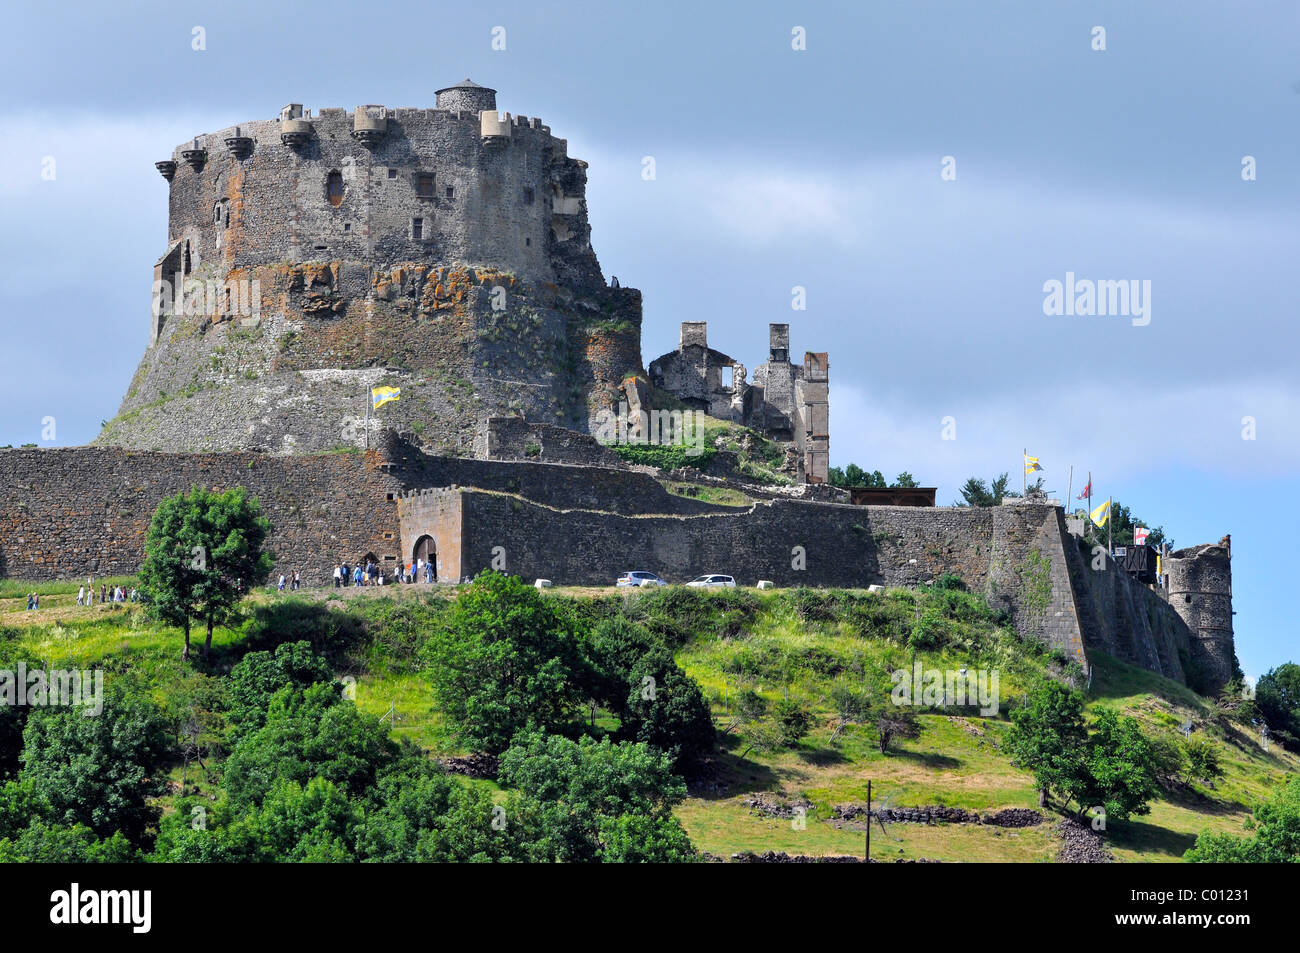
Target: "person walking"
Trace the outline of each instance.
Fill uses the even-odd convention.
[[[294,580],[293,587],[295,591],[300,590],[301,580],[301,576],[300,571],[294,571]]]
[[[86,588],[83,584],[79,589],[76,605],[78,606],[83,606],[86,592]]]
[[[283,591],[285,587],[285,578],[282,573],[278,578],[278,591]]]
[[[106,584],[101,584],[100,591],[100,604],[104,604],[107,599],[107,588]]]

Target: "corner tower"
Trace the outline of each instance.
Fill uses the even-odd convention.
[[[1187,673],[1190,684],[1199,680],[1198,691],[1217,690],[1233,677],[1237,666],[1234,641],[1232,600],[1230,536],[1226,536],[1216,544],[1204,544],[1175,551],[1168,557],[1165,568],[1169,578],[1169,604],[1187,624],[1191,633],[1191,669]]]

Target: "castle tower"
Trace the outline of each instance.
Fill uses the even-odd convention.
[[[569,156],[566,143],[537,118],[497,112],[496,91],[468,80],[438,91],[436,109],[375,106],[310,110],[291,102],[275,116],[195,137],[156,165],[168,187],[168,234],[153,272],[160,302],[150,317],[147,350],[118,412],[96,442],[143,449],[307,452],[366,445],[367,428],[389,426],[417,433],[430,450],[468,450],[483,419],[504,413],[582,431],[617,401],[622,379],[641,370],[639,291],[607,286],[591,243],[585,193],[587,163]],[[401,399],[366,417],[367,394],[377,384],[401,387]]]
[[[1169,604],[1188,625],[1192,636],[1192,671],[1188,672],[1189,683],[1202,691],[1215,691],[1233,677],[1236,665],[1233,626],[1230,550],[1230,536],[1226,536],[1216,544],[1205,544],[1175,551],[1164,562],[1169,578]]]
[[[484,111],[497,111],[496,90],[482,86],[467,78],[462,83],[441,89],[436,91],[436,108],[443,110],[471,112],[477,115]]]

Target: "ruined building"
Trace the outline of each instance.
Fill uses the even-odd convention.
[[[706,322],[683,322],[678,350],[663,355],[650,363],[649,375],[652,386],[711,416],[753,428],[789,449],[795,457],[799,482],[826,483],[829,469],[829,447],[828,354],[806,352],[801,366],[790,363],[789,324],[769,325],[769,360],[755,368],[753,383],[746,382],[747,370],[742,363],[708,346]]]

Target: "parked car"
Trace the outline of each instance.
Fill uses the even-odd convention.
[[[639,587],[667,585],[666,581],[654,573],[646,571],[633,571],[622,574],[616,581],[616,586],[621,587],[635,586]]]
[[[736,585],[734,578],[728,575],[712,574],[707,574],[698,577],[687,584],[689,587],[730,587],[734,588]]]

